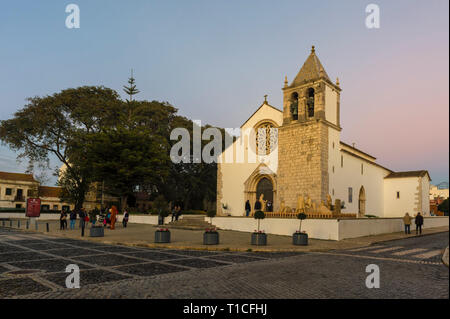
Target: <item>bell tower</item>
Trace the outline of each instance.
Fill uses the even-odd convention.
[[[278,130],[278,175],[277,206],[284,202],[284,205],[295,209],[298,196],[308,196],[318,205],[321,201],[325,201],[329,191],[330,180],[329,175],[333,154],[329,153],[339,149],[340,133],[341,129],[339,113],[340,103],[340,91],[339,82],[333,84],[317,56],[313,45],[310,54],[297,75],[289,86],[286,77],[283,89],[283,124]]]

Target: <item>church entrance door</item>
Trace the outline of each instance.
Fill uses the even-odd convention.
[[[262,204],[263,208],[266,207],[267,209],[263,209],[267,211],[272,211],[273,209],[273,185],[271,181],[268,178],[264,177],[258,182],[256,192],[256,198],[259,199],[262,193],[265,196],[263,197],[264,201],[267,201],[265,206],[263,202]],[[270,202],[270,206],[266,204]]]

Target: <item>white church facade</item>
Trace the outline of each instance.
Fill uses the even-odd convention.
[[[295,212],[299,204],[299,198],[308,198],[315,208],[340,199],[342,206],[341,212],[361,217],[370,215],[380,217],[401,217],[407,212],[412,216],[420,212],[426,216],[430,215],[429,198],[430,176],[426,170],[396,172],[377,163],[375,157],[353,146],[341,141],[340,100],[341,89],[338,79],[335,83],[330,80],[317,56],[313,47],[310,55],[291,84],[285,81],[283,92],[283,105],[282,110],[272,106],[266,100],[241,127],[241,134],[220,156],[217,175],[217,210],[219,216],[246,216],[245,203],[249,202],[252,214],[255,210],[255,202],[260,198],[272,205],[263,205],[266,210],[277,212],[289,210]],[[251,150],[256,152],[256,161],[249,161]],[[239,149],[243,152],[243,161],[237,160]],[[245,134],[253,129],[255,134]]]

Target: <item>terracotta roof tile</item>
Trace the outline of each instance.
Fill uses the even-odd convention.
[[[417,171],[411,171],[397,172],[393,172],[384,178],[398,178],[417,177],[422,177],[426,175],[431,179],[427,170],[421,170]]]
[[[32,174],[18,173],[4,172],[0,172],[0,179],[16,181],[33,182],[37,182],[34,178]]]
[[[61,194],[63,188],[59,187],[39,186],[39,187],[38,189],[39,193],[39,197],[52,197],[59,198]]]

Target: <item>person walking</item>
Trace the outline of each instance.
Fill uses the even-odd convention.
[[[409,216],[408,211],[403,218],[404,224],[405,234],[410,234],[411,217]]]
[[[125,208],[124,213],[124,215],[122,221],[123,227],[126,228],[127,226],[128,221],[129,217],[129,214]]]
[[[173,222],[175,220],[177,212],[177,206],[175,205],[172,210],[171,222]]]
[[[422,216],[419,211],[415,219],[416,229],[416,235],[422,233],[423,220],[423,216]]]
[[[75,225],[77,217],[77,215],[75,211],[73,209],[70,213],[70,229],[73,230],[75,229]]]
[[[247,216],[248,218],[251,211],[251,207],[250,202],[248,199],[245,204],[245,206],[246,218]]]
[[[179,216],[180,218],[181,212],[181,206],[177,206],[176,209],[176,213],[175,220],[178,221]]]

